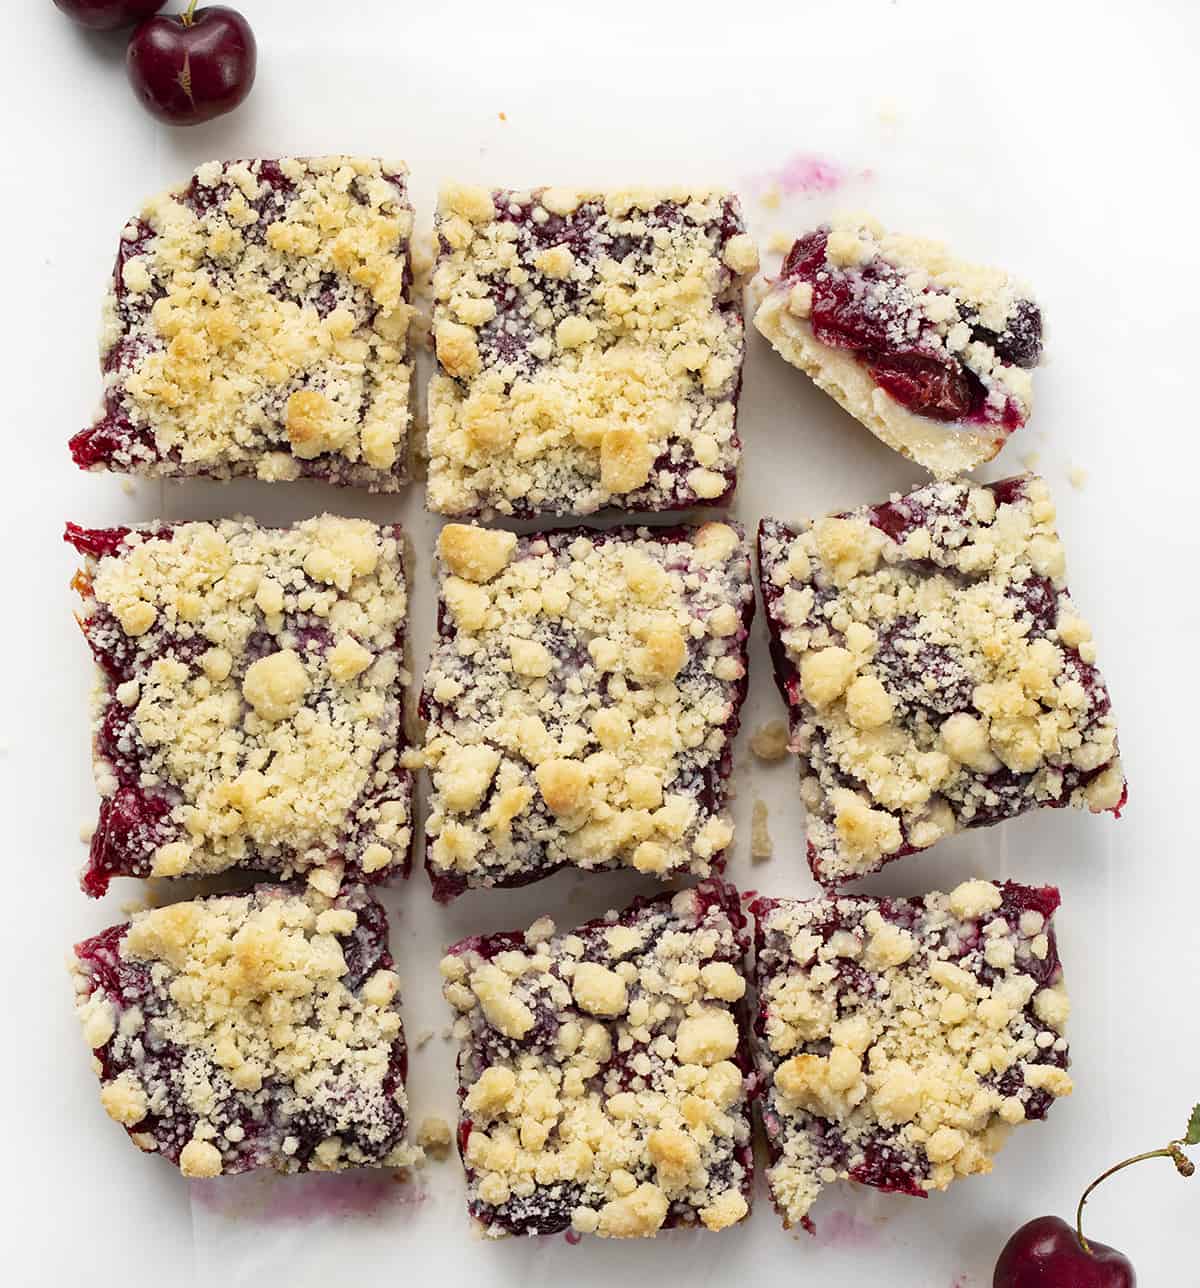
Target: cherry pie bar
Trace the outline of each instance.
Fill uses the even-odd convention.
[[[1094,812],[1120,812],[1126,793],[1108,692],[1097,668],[1093,636],[1067,591],[1064,550],[1054,527],[1055,511],[1044,480],[1028,475],[985,486],[945,481],[797,528],[769,518],[759,526],[760,573],[777,681],[789,707],[792,744],[803,762],[809,862],[819,882],[838,885],[963,828],[991,824],[1039,806],[1086,806]]]
[[[392,492],[405,481],[412,367],[408,351],[411,213],[404,165],[359,157],[207,162],[182,187],[154,197],[124,229],[105,312],[101,349],[105,404],[96,422],[71,440],[72,455],[80,466],[142,475],[289,480],[304,476]]]
[[[143,1151],[160,1153],[189,1177],[203,1178],[267,1167],[284,1172],[329,1171],[361,1166],[405,1166],[420,1155],[406,1144],[406,1051],[399,1010],[398,981],[387,945],[387,914],[361,887],[348,889],[332,900],[309,888],[260,885],[247,893],[215,896],[149,910],[76,946],[73,964],[77,1010],[100,1082],[102,1106]]]
[[[1060,899],[1057,889],[971,880],[951,891],[912,899],[847,897],[812,900],[758,899],[751,907],[757,921],[755,1050],[770,1157],[767,1177],[774,1203],[788,1225],[806,1221],[809,1208],[825,1186],[847,1178],[888,1192],[922,1196],[967,1175],[988,1172],[1012,1125],[1044,1117],[1053,1100],[1072,1091],[1064,1029],[1069,1009],[1051,919]]]
[[[943,478],[993,459],[1011,434],[1028,420],[1032,403],[1031,370],[1039,363],[1043,324],[1038,306],[1006,273],[953,258],[942,244],[927,239],[886,233],[874,220],[845,215],[796,240],[753,321],[785,360],[796,366],[886,444]]]
[[[733,194],[712,190],[581,192],[552,187],[520,192],[452,186],[442,193],[436,224],[439,252],[434,278],[434,337],[439,368],[429,387],[429,508],[446,515],[587,515],[603,507],[654,511],[728,502],[735,486],[740,449],[735,423],[744,345],[742,285],[758,268],[757,254]]]
[[[438,639],[424,685],[425,757],[433,782],[426,857],[437,898],[449,899],[469,887],[523,885],[570,865],[586,870],[627,866],[660,878],[720,871],[733,830],[724,807],[732,747],[747,686],[747,636],[754,609],[749,552],[738,529],[716,522],[693,527],[560,530],[519,537],[510,532],[458,524],[445,526],[438,541],[442,571]]]
[[[460,1100],[459,1145],[467,1175],[469,1212],[491,1237],[569,1231],[621,1238],[654,1236],[662,1227],[702,1224],[715,1232],[737,1223],[748,1214],[753,1176],[748,1088],[751,1067],[743,1005],[746,934],[737,891],[713,879],[680,893],[643,901],[561,935],[545,917],[525,932],[469,938],[451,948],[441,964],[445,996],[458,1013]]]
[[[411,774],[402,766],[406,595],[400,529],[323,515],[289,528],[265,528],[248,519],[89,530],[70,525],[65,538],[87,558],[75,584],[85,601],[79,622],[98,664],[93,726],[96,781],[103,801],[82,886],[91,895],[103,895],[112,876],[202,876],[240,867],[303,876],[331,895],[343,873],[376,881],[409,864]]]

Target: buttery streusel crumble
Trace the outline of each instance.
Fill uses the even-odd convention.
[[[267,1166],[283,1172],[330,1171],[359,1166],[405,1166],[421,1154],[406,1144],[406,1052],[384,909],[361,888],[350,888],[331,899],[310,888],[259,886],[245,894],[214,896],[146,911],[76,946],[73,966],[78,1014],[101,1086],[101,1104],[142,1150],[160,1153],[189,1177],[209,1177]]]
[[[105,390],[102,415],[71,442],[79,466],[145,475],[233,477],[288,480],[306,476],[393,492],[405,481],[412,369],[408,351],[411,214],[404,163],[345,157],[208,162],[182,187],[152,198],[125,228],[105,309],[101,351]]]
[[[406,595],[400,529],[324,515],[283,529],[264,528],[247,519],[90,530],[69,526],[65,538],[88,558],[74,584],[84,598],[80,624],[99,666],[94,701],[94,767],[102,802],[83,883],[88,894],[101,895],[113,876],[198,876],[237,867],[304,875],[326,893],[335,892],[342,872],[376,882],[409,864],[411,775],[402,765]]]
[[[568,530],[519,536],[503,531],[451,523],[440,534],[441,587],[438,640],[424,684],[421,710],[428,722],[424,754],[433,778],[427,859],[437,898],[451,898],[467,887],[526,884],[569,864],[588,870],[626,866],[663,878],[720,871],[733,828],[723,807],[732,747],[747,683],[747,635],[754,608],[749,553],[739,531],[726,523],[694,527]]]
[[[785,359],[807,373],[816,384],[885,443],[941,477],[952,476],[995,457],[1011,433],[1027,421],[1032,407],[1032,370],[1041,354],[1042,322],[1039,307],[1006,273],[953,258],[942,244],[927,239],[886,233],[874,219],[844,215],[796,240],[755,316],[755,325]]]
[[[469,938],[451,948],[441,964],[445,996],[458,1013],[461,1114],[458,1142],[467,1174],[469,1211],[489,1235],[546,1234],[567,1230],[617,1238],[654,1236],[660,1228],[700,1223],[716,1231],[741,1221],[749,1209],[753,1171],[748,1100],[750,1064],[744,1015],[742,963],[747,944],[738,894],[712,879],[676,894],[643,901],[563,934],[545,917],[525,932]]]
[[[715,190],[581,192],[558,188],[493,191],[452,185],[442,193],[436,222],[440,250],[434,278],[434,337],[439,369],[429,388],[429,507],[447,515],[589,514],[603,507],[653,511],[727,502],[734,489],[741,448],[735,425],[744,343],[742,288],[759,261],[734,195]]]
[[[819,882],[836,885],[928,845],[961,828],[990,824],[1042,805],[1071,805],[1118,814],[1126,794],[1109,695],[1096,665],[1096,646],[1067,589],[1064,551],[1054,526],[1055,512],[1044,480],[1029,474],[986,486],[957,482],[936,482],[889,501],[794,528],[768,518],[759,531],[760,572],[777,680],[789,708],[793,743],[803,762],[809,862]]]
[[[751,907],[757,922],[755,1051],[771,1158],[767,1176],[774,1202],[787,1225],[803,1221],[823,1186],[846,1178],[890,1192],[921,1196],[963,1176],[988,1172],[1012,1125],[1044,1117],[1054,1099],[1072,1092],[1064,1028],[1070,1008],[1050,920],[1060,900],[1057,889],[971,880],[950,891],[910,899],[847,897],[812,900],[758,899]]]

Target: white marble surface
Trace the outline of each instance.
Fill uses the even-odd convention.
[[[3,945],[7,1023],[3,1061],[5,1258],[14,1283],[381,1285],[421,1278],[447,1285],[605,1284],[633,1275],[718,1286],[740,1277],[902,1288],[985,1288],[1004,1237],[1031,1215],[1069,1211],[1082,1184],[1111,1161],[1176,1134],[1197,1094],[1196,776],[1198,729],[1195,485],[1200,447],[1190,396],[1196,334],[1195,66],[1200,20],[1192,4],[957,3],[661,4],[636,8],[548,3],[411,6],[388,1],[245,0],[262,47],[258,87],[239,113],[203,128],[173,132],[142,115],[123,80],[118,44],[80,35],[44,0],[26,0],[0,52],[9,101],[0,208],[9,304],[1,315],[8,466],[3,470],[5,712],[0,763],[10,895]],[[919,891],[977,873],[1059,883],[1065,895],[1059,934],[1075,1008],[1071,1032],[1078,1091],[1042,1124],[1016,1132],[993,1174],[922,1202],[843,1190],[821,1200],[818,1238],[783,1233],[763,1194],[749,1223],[718,1236],[682,1231],[649,1244],[478,1241],[469,1236],[457,1161],[427,1167],[410,1189],[362,1176],[313,1182],[250,1178],[194,1191],[165,1164],[139,1156],[100,1110],[62,964],[70,943],[116,920],[138,886],[122,881],[99,907],[76,890],[80,826],[94,811],[85,728],[89,661],[70,617],[72,556],[59,540],[65,518],[90,524],[243,511],[276,521],[327,509],[408,523],[420,552],[413,629],[421,658],[432,626],[429,523],[417,489],[395,501],[304,485],[151,485],[77,473],[64,445],[96,403],[95,337],[99,302],[121,224],[139,200],[208,157],[358,150],[407,157],[423,228],[438,184],[449,177],[514,184],[714,179],[739,188],[761,242],[849,204],[1018,270],[1036,284],[1050,324],[1049,363],[1039,374],[1035,420],[985,476],[1014,472],[1033,451],[1057,496],[1074,592],[1093,623],[1118,714],[1133,797],[1121,822],[1058,811],[953,840],[867,884],[874,891]],[[750,525],[765,511],[796,516],[881,497],[919,477],[751,337],[741,423],[747,452],[735,514]],[[442,946],[465,933],[521,925],[548,911],[563,925],[624,899],[636,881],[560,876],[526,891],[469,894],[447,911],[432,906],[423,874],[387,895],[411,1038],[445,1026],[435,966]],[[1134,1255],[1146,1284],[1164,1284],[1196,1249],[1196,1196],[1165,1165],[1115,1180],[1089,1207],[1093,1232]],[[743,739],[736,776],[741,833],[728,875],[740,884],[776,893],[808,892],[794,769],[753,765]],[[412,1058],[413,1115],[453,1112],[452,1047],[437,1035]],[[795,157],[823,159],[841,179],[837,190],[796,195],[771,212],[755,196]],[[759,623],[747,722],[779,716]],[[769,802],[776,857],[750,865],[747,819],[756,793]]]

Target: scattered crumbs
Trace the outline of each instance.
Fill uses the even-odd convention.
[[[440,1037],[442,1041],[450,1041],[453,1037],[453,1025],[447,1025],[441,1030]]]
[[[751,840],[751,856],[755,861],[769,859],[773,853],[773,844],[768,827],[768,807],[762,799],[755,798],[752,811]]]
[[[154,905],[144,898],[136,898],[123,903],[119,905],[121,914],[124,918],[131,918],[138,913],[146,910],[154,906]]]
[[[788,755],[788,729],[784,720],[778,719],[769,722],[756,730],[750,741],[751,750],[758,759],[771,762],[781,760]]]
[[[1068,471],[1068,479],[1072,487],[1078,490],[1083,490],[1087,482],[1088,473],[1084,468],[1077,466],[1071,466]]]
[[[128,477],[123,477],[120,482],[121,491],[128,496],[133,496],[136,491],[136,486],[134,480]]]
[[[506,122],[508,118],[504,111],[498,111],[498,119],[502,122]]]
[[[771,253],[786,254],[795,239],[790,234],[781,230],[777,230],[769,235],[768,242],[768,249]]]
[[[781,204],[782,196],[777,186],[771,186],[760,198],[760,203],[764,209],[771,210],[778,210]]]
[[[96,829],[96,824],[95,820],[89,820],[80,824],[78,831],[80,841],[85,845],[90,844]]]
[[[413,1043],[414,1049],[419,1050],[423,1049],[429,1042],[433,1038],[434,1034],[432,1029],[425,1029],[416,1036]]]
[[[1033,471],[1037,469],[1040,459],[1040,452],[1032,450],[1023,455],[1021,458],[1022,463],[1028,470]]]
[[[438,1159],[446,1157],[453,1138],[451,1128],[445,1119],[439,1116],[427,1116],[420,1124],[416,1135],[417,1142],[427,1153]]]
[[[894,100],[889,99],[880,101],[876,109],[876,116],[879,123],[887,127],[895,127],[901,124],[903,118],[898,104]]]

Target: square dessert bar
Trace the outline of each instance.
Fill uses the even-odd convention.
[[[886,233],[875,220],[846,215],[797,239],[785,259],[780,274],[754,315],[755,326],[787,361],[800,369],[883,442],[941,477],[949,477],[995,457],[1011,433],[1028,420],[1032,404],[1032,370],[1039,362],[1042,340],[1042,313],[1027,291],[1002,271],[957,260],[937,241]]]
[[[248,519],[92,530],[69,526],[65,537],[87,560],[74,584],[85,600],[79,622],[99,667],[93,721],[95,774],[102,801],[82,887],[91,895],[103,895],[112,876],[202,876],[240,867],[301,876],[332,894],[343,872],[375,882],[409,865],[411,774],[402,764],[406,591],[399,528],[323,515],[289,528],[265,528]]]
[[[748,1087],[751,1067],[743,1005],[746,934],[737,891],[713,879],[679,893],[642,901],[561,935],[545,917],[525,932],[469,938],[451,948],[441,964],[446,998],[459,1014],[460,1151],[466,1168],[469,1212],[489,1236],[549,1234],[566,1230],[618,1238],[654,1236],[663,1227],[701,1224],[714,1231],[743,1220],[749,1209],[753,1175]]]
[[[309,888],[258,886],[247,893],[209,897],[142,912],[76,946],[73,964],[77,1011],[101,1086],[102,1106],[142,1150],[162,1154],[189,1177],[213,1177],[267,1166],[283,1172],[330,1171],[359,1166],[404,1166],[420,1155],[404,1144],[406,1051],[399,1010],[398,981],[387,945],[387,914],[361,887],[347,889],[332,900]]]
[[[424,685],[425,759],[433,774],[427,860],[436,898],[449,899],[469,887],[523,885],[569,865],[586,870],[626,866],[662,878],[720,872],[733,831],[724,806],[732,749],[747,685],[747,641],[754,605],[749,553],[739,530],[722,522],[697,527],[577,529],[527,535],[452,523],[441,531],[439,635]]]
[[[750,907],[757,921],[755,1050],[770,1157],[767,1177],[773,1200],[786,1225],[805,1221],[810,1207],[826,1184],[849,1179],[889,1192],[922,1196],[966,1175],[988,1172],[1012,1125],[1044,1117],[1053,1100],[1072,1091],[1064,1026],[1070,1010],[1050,919],[1060,901],[1057,889],[971,880],[950,892],[909,899],[846,897],[810,900],[759,899]]]
[[[577,192],[559,188],[490,191],[456,186],[443,191],[436,222],[439,252],[434,278],[434,337],[439,369],[429,389],[429,508],[446,515],[587,515],[603,507],[650,512],[728,502],[734,489],[740,452],[735,422],[744,346],[742,286],[759,266],[734,195],[716,190]]]
[[[1095,665],[1096,647],[1067,590],[1064,551],[1054,527],[1055,511],[1044,480],[1028,475],[985,486],[945,481],[796,528],[769,518],[759,528],[760,573],[777,681],[788,705],[793,746],[803,761],[809,861],[817,880],[828,885],[851,880],[962,828],[991,824],[1039,806],[1073,805],[1118,815],[1126,794],[1109,694]]]
[[[72,454],[80,467],[154,476],[252,477],[286,481],[305,476],[392,492],[405,481],[412,370],[408,349],[411,212],[404,164],[348,157],[208,162],[183,186],[150,199],[124,229],[106,306],[101,344],[105,404],[95,423],[71,439]]]

